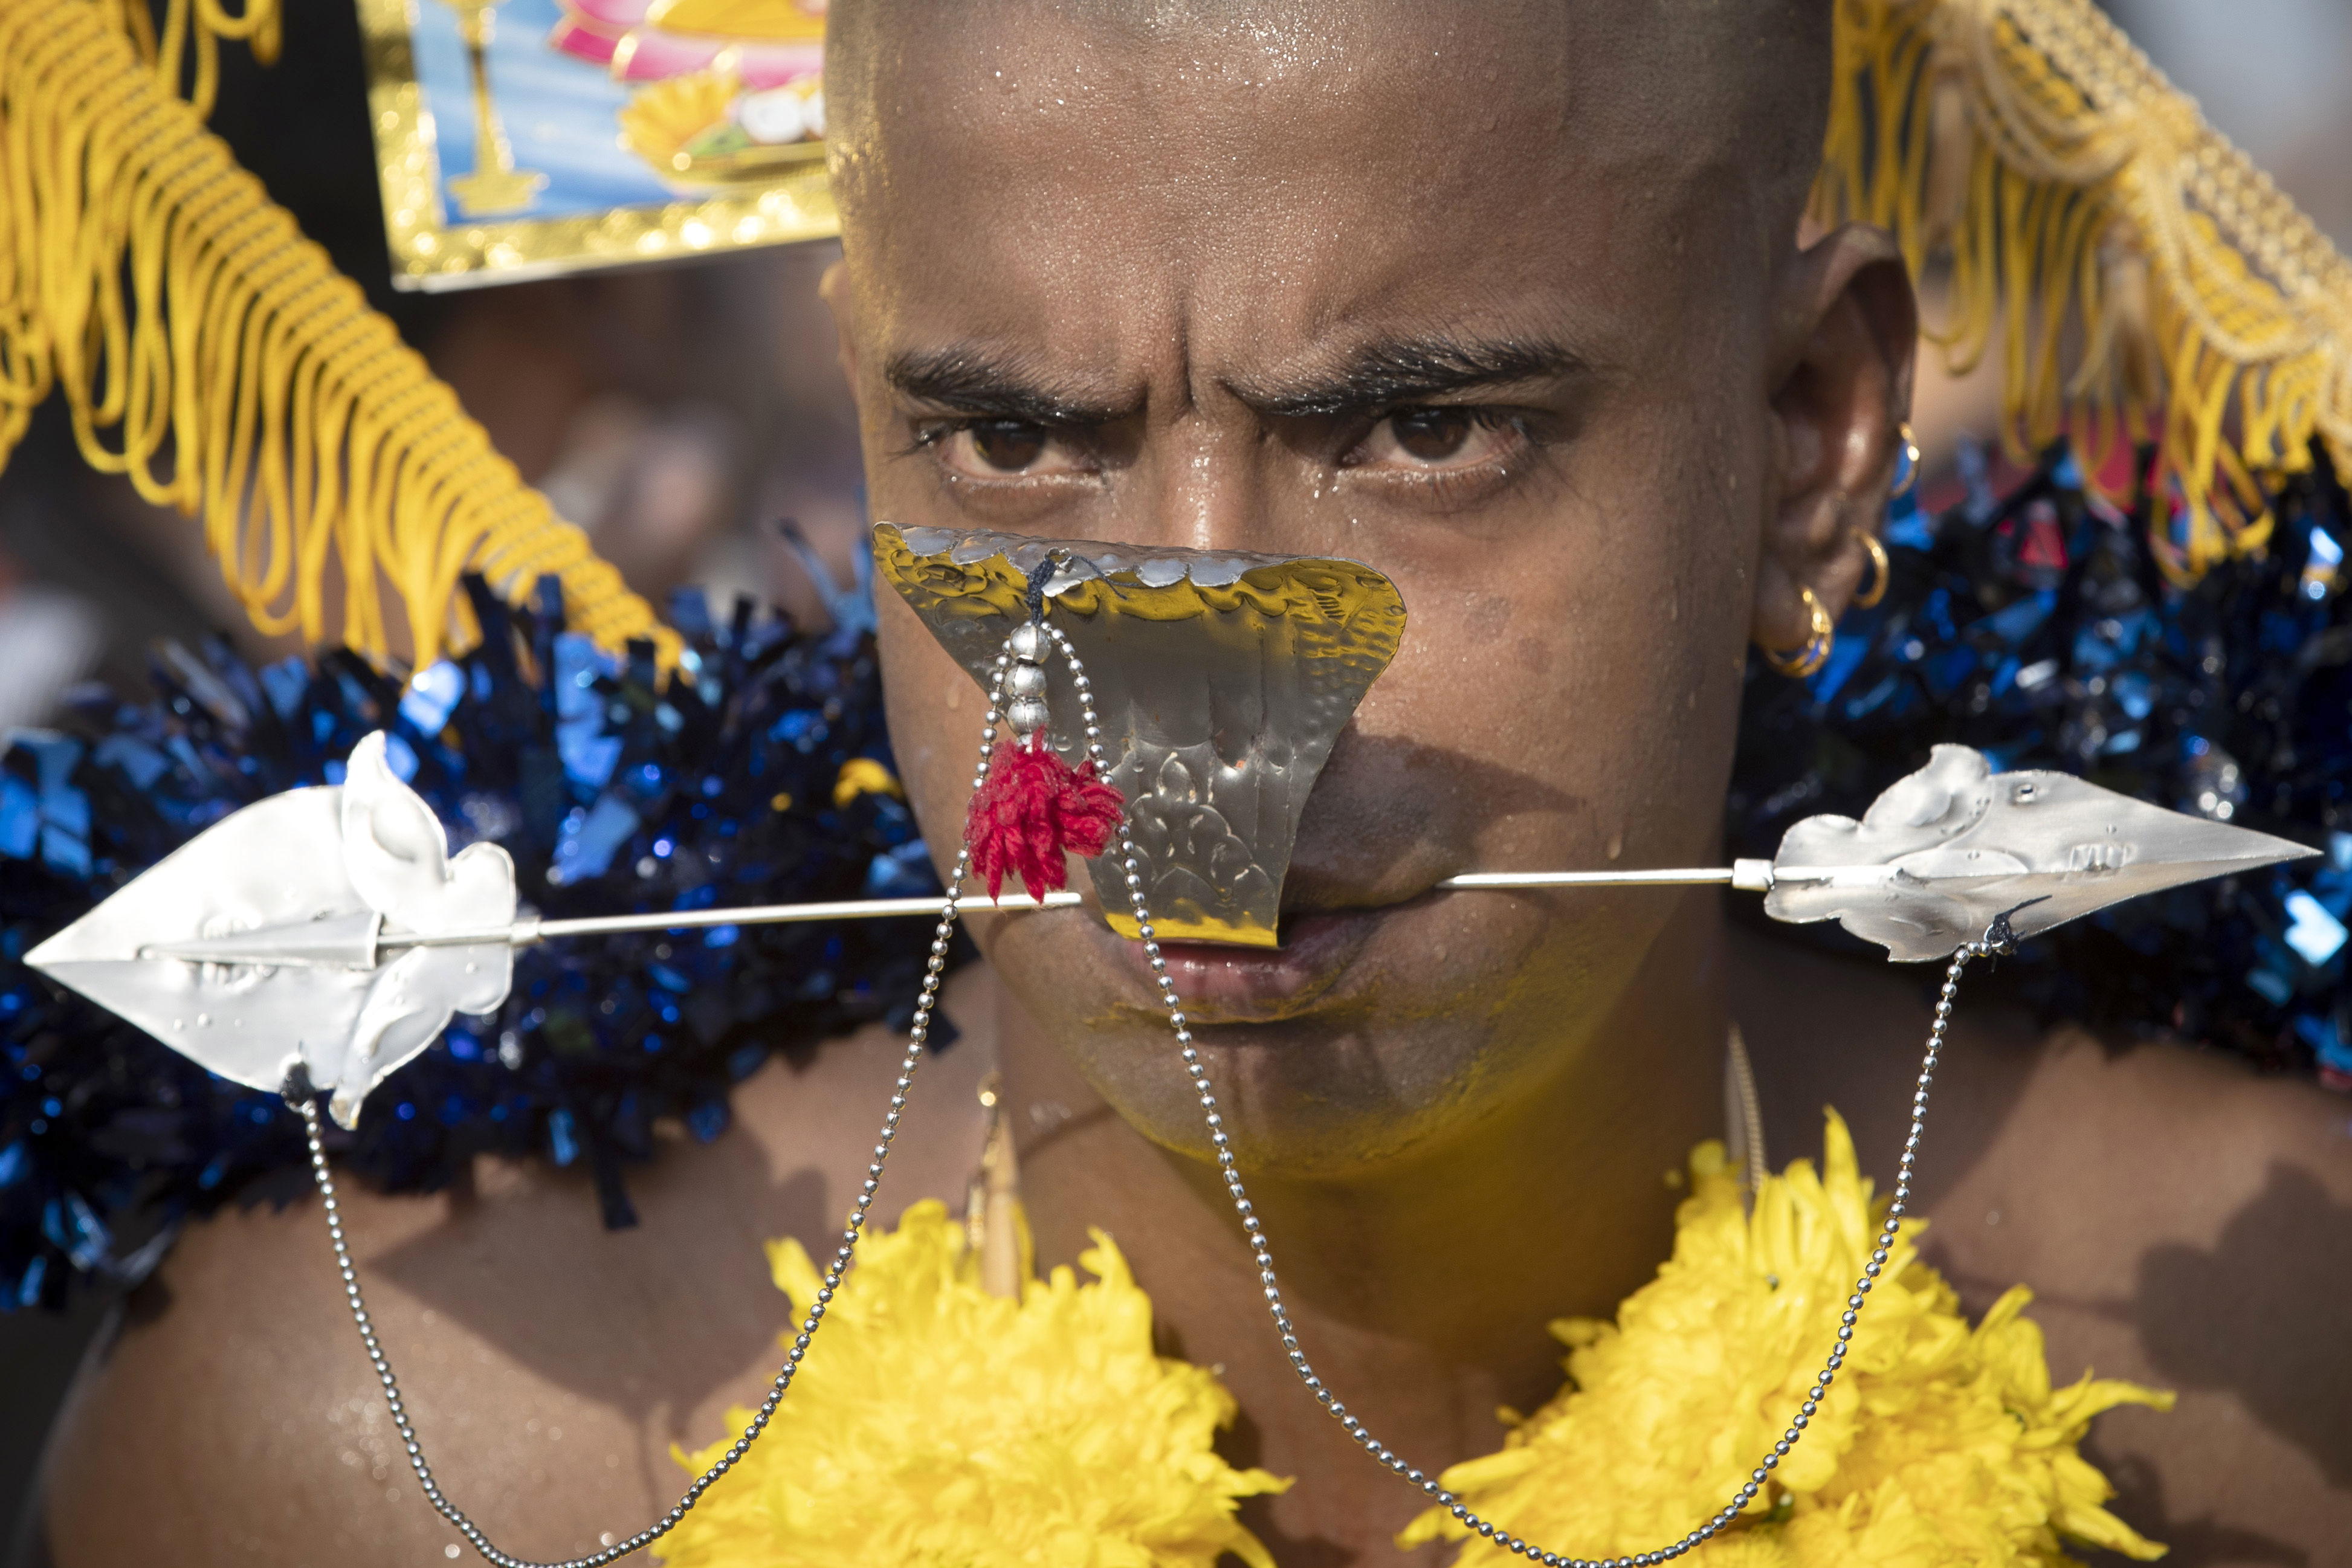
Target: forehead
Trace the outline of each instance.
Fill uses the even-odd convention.
[[[1734,121],[1678,79],[1671,31],[1648,19],[1671,7],[1481,2],[1474,5],[1332,5],[1215,26],[1136,14],[988,4],[950,32],[899,24],[871,53],[866,110],[844,143],[837,176],[862,305],[891,338],[1012,338],[1034,350],[1117,340],[1139,352],[1178,335],[1192,351],[1344,337],[1376,325],[1562,333],[1568,313],[1588,362],[1639,359],[1682,298],[1726,304],[1725,279],[1765,254],[1753,239],[1757,181],[1741,164]]]

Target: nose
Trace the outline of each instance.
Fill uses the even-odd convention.
[[[1134,515],[1120,521],[1144,530],[1129,541],[1209,551],[1239,550],[1286,554],[1273,512],[1276,489],[1272,469],[1283,448],[1255,413],[1231,393],[1213,384],[1187,387],[1185,397],[1163,417],[1147,418],[1142,448],[1135,470],[1138,487]]]

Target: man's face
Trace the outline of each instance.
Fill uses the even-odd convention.
[[[847,141],[845,329],[860,407],[874,517],[897,523],[1362,560],[1395,580],[1410,613],[1401,652],[1340,739],[1307,806],[1283,896],[1284,950],[1171,949],[1171,958],[1245,1165],[1306,1174],[1341,1171],[1470,1134],[1489,1113],[1600,1050],[1592,1035],[1676,910],[1671,891],[1544,895],[1430,891],[1456,872],[1710,864],[1727,768],[1759,528],[1777,465],[1768,321],[1779,258],[1751,209],[1755,182],[1727,136],[1674,122],[1675,84],[1627,66],[1618,22],[1496,5],[1325,10],[1296,29],[1114,30],[1034,7],[987,6],[891,47],[865,128]],[[1088,910],[1007,917],[982,939],[1003,980],[1111,1104],[1152,1138],[1196,1150],[1205,1137],[1137,951]],[[965,804],[984,702],[901,603],[882,594],[883,651],[897,755],[943,867]]]

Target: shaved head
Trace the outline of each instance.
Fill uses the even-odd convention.
[[[1070,108],[1097,85],[1086,77],[1121,54],[1170,80],[1244,93],[1288,84],[1327,95],[1391,74],[1424,80],[1426,112],[1443,114],[1447,85],[1472,86],[1491,110],[1482,115],[1465,99],[1460,133],[1474,140],[1498,129],[1494,103],[1527,92],[1553,101],[1549,129],[1559,136],[1644,133],[1693,166],[1710,167],[1747,189],[1737,205],[1778,239],[1792,233],[1821,159],[1831,73],[1832,0],[1484,0],[1475,5],[1431,5],[1402,0],[966,0],[948,10],[929,0],[833,0],[827,41],[826,86],[836,192],[846,207],[868,198],[890,120],[938,88],[941,67],[958,59],[996,86],[1009,112]],[[1539,145],[1496,147],[1538,168]],[[1024,46],[1058,35],[1057,58]],[[1213,127],[1177,128],[1213,143]]]

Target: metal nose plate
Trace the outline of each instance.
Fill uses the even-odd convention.
[[[873,532],[877,566],[953,658],[986,690],[1005,638],[1024,617],[1029,576],[1063,554],[1045,587],[1048,622],[1068,636],[1090,675],[1112,781],[1124,797],[1159,938],[1275,946],[1281,892],[1307,798],[1341,729],[1398,649],[1406,612],[1392,582],[1360,562],[914,528],[878,524]],[[1083,756],[1078,703],[1066,664],[1049,664],[1050,743],[1074,766]],[[1139,936],[1116,858],[1108,854],[1088,863],[1113,929]]]

